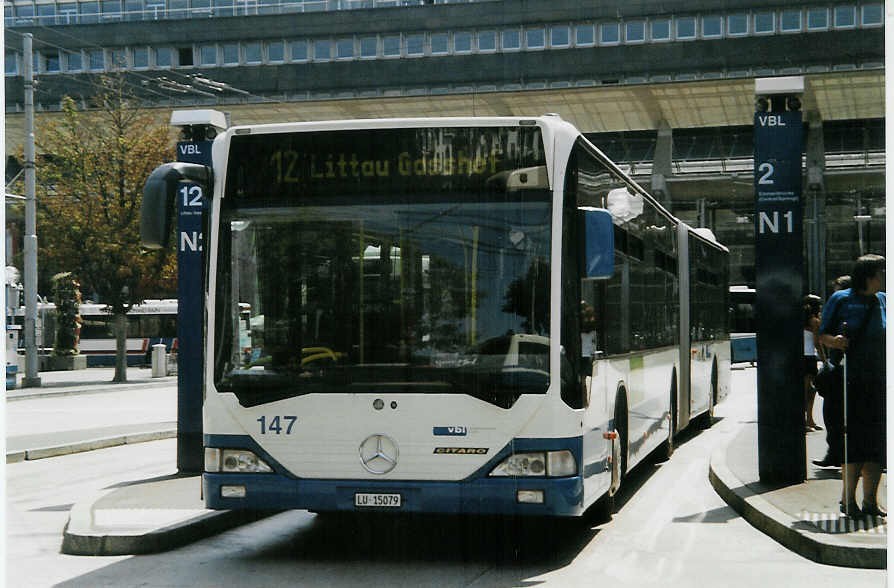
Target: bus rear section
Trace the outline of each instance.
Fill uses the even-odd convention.
[[[550,289],[553,264],[553,204],[542,125],[503,122],[378,128],[359,122],[350,130],[303,125],[231,130],[217,141],[228,162],[213,225],[204,433],[205,454],[204,495],[209,508],[302,508],[319,511],[387,511],[579,515],[586,507],[584,484],[607,484],[611,443],[604,438],[609,421],[584,433],[581,416],[550,391],[564,368],[561,347],[549,338],[558,303]],[[249,337],[240,337],[239,307],[250,308]]]

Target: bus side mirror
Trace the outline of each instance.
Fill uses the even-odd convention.
[[[174,210],[175,197],[181,181],[191,181],[201,184],[205,190],[210,186],[212,174],[210,168],[197,164],[180,162],[162,164],[151,173],[144,186],[140,220],[140,234],[142,246],[149,249],[159,249],[168,246]]]
[[[585,259],[584,278],[597,279],[607,279],[612,276],[614,267],[614,227],[611,213],[607,209],[583,207],[579,209],[583,216],[583,222],[585,242]]]

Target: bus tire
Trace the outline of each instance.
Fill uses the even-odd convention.
[[[610,522],[614,513],[615,503],[614,495],[607,491],[602,497],[601,497],[589,508],[585,514],[585,519],[588,525],[597,525]]]
[[[626,477],[628,461],[628,418],[626,390],[623,387],[619,389],[615,405],[615,429],[618,434],[619,450],[620,462],[618,466],[619,488],[623,486],[624,478]]]
[[[676,374],[674,373],[671,384],[669,405],[668,426],[668,437],[662,444],[659,449],[659,458],[665,460],[669,460],[675,451],[674,438],[676,433],[677,413],[677,399]]]
[[[714,408],[716,403],[717,391],[717,375],[716,362],[712,368],[712,371],[708,399],[709,403],[706,411],[698,417],[697,424],[698,428],[702,430],[707,430],[713,425],[714,419]]]

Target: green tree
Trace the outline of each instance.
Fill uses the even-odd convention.
[[[175,258],[172,250],[144,251],[140,247],[139,220],[144,182],[156,166],[173,159],[172,143],[168,127],[137,106],[138,102],[128,91],[123,77],[102,77],[90,110],[81,110],[71,98],[63,99],[62,116],[39,124],[35,138],[40,158],[37,171],[39,266],[45,272],[69,271],[80,278],[83,292],[97,296],[113,316],[117,343],[115,382],[126,381],[127,310],[144,299],[176,292]]]

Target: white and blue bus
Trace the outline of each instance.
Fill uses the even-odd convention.
[[[169,352],[177,350],[177,313],[178,301],[174,299],[150,299],[132,306],[127,315],[126,357],[128,366],[148,365],[152,345],[163,343]],[[80,327],[78,335],[79,354],[86,356],[88,367],[115,366],[117,344],[114,326],[114,318],[106,304],[86,302],[79,305]],[[47,350],[53,348],[56,328],[56,307],[54,303],[41,301],[37,305],[36,339],[38,347]],[[22,305],[16,310],[15,324],[22,325],[24,321],[25,309]],[[21,337],[18,342],[20,350],[24,348],[24,341]]]
[[[578,516],[594,505],[608,512],[627,472],[656,450],[671,454],[676,433],[694,422],[710,426],[714,407],[729,391],[728,251],[706,230],[692,229],[674,217],[568,123],[555,116],[534,117],[393,119],[234,126],[213,141],[211,170],[185,163],[167,164],[152,174],[157,178],[212,179],[211,194],[205,371],[203,495],[211,509],[287,509]],[[149,181],[144,202],[144,245],[160,248],[166,239],[165,208],[179,185]],[[240,321],[239,308],[247,303],[252,317]],[[239,336],[247,321],[251,337]]]

